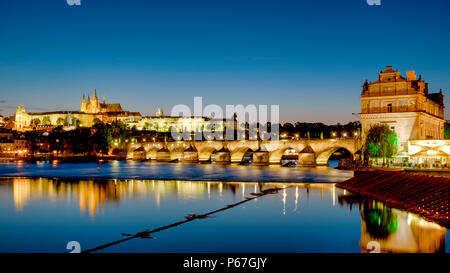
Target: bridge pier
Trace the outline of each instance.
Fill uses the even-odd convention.
[[[160,162],[167,162],[171,161],[171,154],[169,150],[165,147],[159,149],[156,154],[156,160]]]
[[[265,166],[269,165],[269,153],[267,150],[263,150],[259,149],[258,150],[254,152],[252,157],[253,163],[251,163],[255,166]]]
[[[298,166],[301,167],[315,167],[316,165],[316,154],[310,145],[307,145],[298,155]]]
[[[199,161],[198,158],[198,152],[194,145],[190,145],[184,152],[183,156],[183,160],[181,161],[188,163],[196,163]]]
[[[227,148],[223,147],[222,149],[218,150],[215,154],[215,160],[216,164],[226,165],[231,163],[231,154],[229,150]]]
[[[146,157],[146,152],[143,146],[140,146],[140,147],[134,150],[133,153],[133,160],[137,160],[139,161],[148,159]]]

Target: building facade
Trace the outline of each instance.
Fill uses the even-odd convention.
[[[378,80],[371,82],[365,82],[361,96],[361,111],[360,115],[361,119],[363,139],[372,125],[379,124],[386,124],[395,131],[398,137],[398,152],[408,154],[408,140],[435,140],[444,138],[444,107],[442,90],[438,93],[429,93],[428,84],[423,80],[421,76],[417,78],[414,71],[408,71],[405,79],[398,70],[393,70],[391,66],[387,66],[385,71],[381,71],[378,75]]]
[[[364,83],[361,95],[361,111],[362,139],[364,140],[370,127],[377,124],[386,124],[397,133],[398,141],[398,151],[395,157],[397,163],[402,161],[403,167],[426,167],[437,168],[448,167],[450,162],[450,140],[444,140],[444,107],[442,90],[436,93],[429,93],[428,85],[420,75],[417,79],[414,71],[407,71],[405,79],[398,70],[393,70],[392,66],[387,66],[385,70],[380,72],[377,81]]]
[[[119,103],[107,104],[104,96],[101,104],[94,89],[94,94],[92,100],[88,94],[88,100],[85,99],[85,95],[83,95],[80,111],[60,111],[31,113],[26,111],[25,107],[19,105],[15,114],[15,129],[20,131],[31,130],[40,126],[64,126],[70,128],[78,126],[87,127],[91,127],[96,120],[106,123],[117,121],[128,123],[136,122],[141,119],[141,114],[137,112],[124,111]]]

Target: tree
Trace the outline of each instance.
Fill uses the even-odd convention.
[[[390,129],[388,125],[384,124],[385,125],[376,125],[372,126],[369,130],[363,147],[363,151],[367,151],[370,157],[383,158],[383,165],[386,158],[390,158],[397,153],[397,145],[398,139],[396,133]]]
[[[107,154],[112,142],[112,134],[110,126],[106,124],[97,124],[97,130],[93,136],[94,140],[94,147],[96,152],[99,153],[103,156],[103,154]]]
[[[98,118],[95,118],[93,121],[93,125],[102,124],[104,123]]]
[[[77,128],[77,129],[69,131],[65,135],[64,140],[67,144],[68,145],[70,150],[75,154],[80,154],[85,155],[93,151],[93,140],[91,136],[90,135],[90,129],[88,128]]]
[[[35,127],[37,126],[41,123],[40,119],[36,118],[34,119],[32,119],[31,124],[34,128]]]
[[[66,120],[60,117],[61,118],[58,118],[56,123],[58,124],[56,125],[65,125]]]
[[[445,122],[444,127],[444,138],[446,139],[450,139],[450,122]]]
[[[45,125],[51,125],[50,117],[49,116],[45,116],[44,118],[43,116],[42,124]]]
[[[285,122],[282,128],[282,130],[289,133],[294,131],[294,126],[290,123],[287,122],[286,124]]]

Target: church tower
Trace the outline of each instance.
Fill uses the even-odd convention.
[[[20,106],[19,104],[15,114],[15,129],[21,130],[26,126],[30,124],[27,124],[27,123],[29,119],[28,113],[27,115],[24,105]]]
[[[86,105],[86,112],[89,113],[91,112],[91,103],[90,96],[88,93],[88,97]]]
[[[80,111],[82,112],[86,112],[86,105],[85,94],[83,94],[83,98],[82,99]]]
[[[92,113],[99,113],[100,111],[100,103],[96,93],[96,89],[94,89],[94,93],[91,103],[91,109]]]

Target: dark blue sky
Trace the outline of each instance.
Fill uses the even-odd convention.
[[[346,122],[357,119],[351,113],[360,111],[359,97],[364,79],[375,80],[378,72],[388,65],[392,65],[404,74],[406,70],[414,70],[430,83],[430,91],[444,90],[446,106],[450,106],[450,15],[450,1],[446,0],[381,0],[381,6],[368,6],[366,0],[256,1],[187,0],[177,1],[111,0],[107,1],[81,0],[81,6],[68,6],[64,0],[31,1],[19,0],[0,0],[0,115],[11,115],[19,103],[32,111],[78,109],[83,92],[92,94],[94,87],[100,96],[106,95],[108,102],[120,102],[125,109],[153,115],[157,107],[162,107],[167,114],[175,103],[193,105],[193,96],[203,96],[204,104],[280,104],[281,121],[320,121],[325,123]]]

